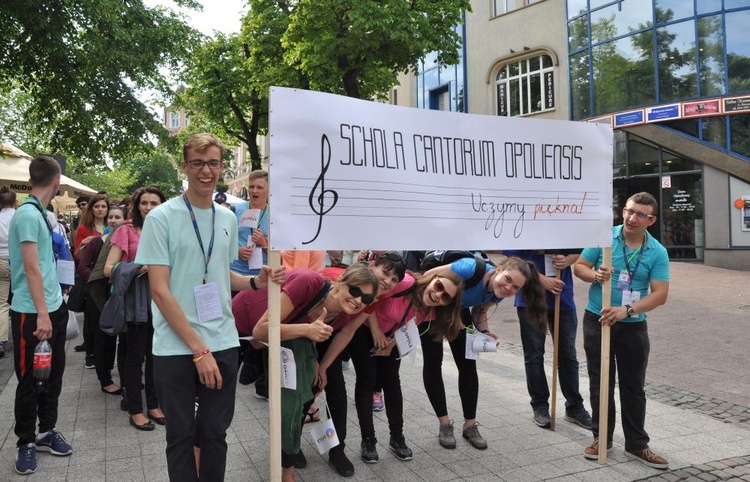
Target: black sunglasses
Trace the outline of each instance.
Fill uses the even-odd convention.
[[[374,302],[375,298],[372,294],[367,294],[363,293],[361,289],[357,285],[347,284],[347,287],[351,295],[355,298],[360,298],[365,305],[369,305]]]
[[[384,258],[392,262],[403,262],[403,260],[402,256],[398,253],[394,251],[387,251],[389,252],[384,252],[380,254],[375,258],[378,259],[382,259]]]

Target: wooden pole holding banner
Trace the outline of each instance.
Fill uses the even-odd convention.
[[[561,294],[556,294],[555,299],[555,305],[553,331],[553,350],[552,373],[551,407],[550,430],[555,431],[556,413],[557,385],[558,371],[559,341],[560,307]],[[556,268],[556,279],[561,280],[561,270]]]
[[[281,394],[280,381],[281,377],[280,354],[280,285],[273,283],[269,280],[268,287],[268,310],[269,314],[268,353],[269,423],[269,440],[270,480],[275,481],[281,480]],[[280,259],[280,252],[275,250],[269,250],[268,255],[270,268],[274,270],[281,266]]]
[[[600,390],[599,417],[599,439],[598,462],[605,465],[607,461],[607,448],[609,443],[608,436],[608,410],[609,402],[608,397],[609,393],[610,351],[610,339],[611,327],[608,325],[602,325],[601,329]],[[602,308],[607,308],[611,307],[611,288],[612,280],[610,275],[609,279],[602,284]],[[603,250],[603,266],[607,268],[612,268],[612,247],[605,247]]]

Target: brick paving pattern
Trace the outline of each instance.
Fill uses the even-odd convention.
[[[624,441],[618,421],[613,439],[614,447],[605,466],[582,458],[582,449],[591,442],[591,433],[563,420],[564,400],[558,393],[557,429],[553,432],[536,427],[532,422],[515,311],[510,300],[500,304],[491,319],[492,331],[499,334],[504,346],[496,353],[482,355],[479,362],[480,396],[477,419],[490,448],[480,452],[460,437],[461,405],[457,389],[457,373],[446,344],[443,368],[449,412],[456,424],[458,447],[454,450],[444,450],[437,445],[437,423],[421,383],[422,356],[405,358],[401,371],[404,405],[406,441],[414,451],[414,461],[400,462],[387,450],[388,428],[385,412],[374,414],[380,463],[364,464],[359,458],[359,433],[353,401],[354,369],[345,372],[350,397],[347,452],[357,471],[350,480],[338,477],[314,448],[306,426],[302,445],[310,465],[296,473],[299,481],[507,481],[517,482],[547,480],[559,482],[588,481],[697,481],[726,480],[750,482],[750,438],[749,434],[750,404],[750,333],[746,327],[750,302],[747,274],[686,263],[673,263],[669,303],[649,317],[651,352],[646,390],[648,395],[647,424],[653,450],[669,459],[672,470],[658,471],[624,456]],[[138,432],[127,424],[127,414],[119,410],[119,398],[101,394],[94,371],[83,369],[83,355],[71,350],[80,340],[68,343],[67,362],[58,425],[76,450],[71,457],[38,456],[39,471],[24,480],[32,481],[167,481],[163,426],[149,433]],[[234,421],[228,433],[227,481],[267,481],[268,475],[267,403],[252,397],[253,387],[238,386]],[[0,364],[0,480],[21,480],[12,473],[16,450],[13,429],[13,396],[16,384],[10,353]],[[579,360],[581,364],[581,391],[588,407],[588,380],[579,330]],[[580,318],[585,302],[585,285],[576,284],[576,299]],[[549,378],[552,343],[548,340],[547,373]]]

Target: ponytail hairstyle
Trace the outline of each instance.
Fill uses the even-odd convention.
[[[451,272],[436,274],[432,276],[428,277],[420,275],[415,276],[415,283],[412,288],[411,293],[411,301],[416,312],[425,312],[434,308],[435,318],[430,327],[430,331],[435,341],[440,342],[444,339],[451,341],[455,339],[459,332],[462,324],[461,317],[462,295],[464,284],[463,280],[458,274]],[[425,305],[423,301],[425,291],[435,278],[442,278],[451,281],[457,288],[455,296],[450,304],[445,306],[431,307]]]
[[[527,307],[529,323],[543,333],[545,333],[547,328],[547,311],[546,294],[545,289],[541,282],[539,272],[534,263],[526,261],[517,257],[508,257],[502,261],[498,267],[498,273],[504,270],[515,270],[521,273],[527,280],[521,291],[522,297]]]
[[[0,189],[0,208],[9,208],[15,207],[16,201],[16,193],[12,191],[11,192],[7,186],[2,186]]]
[[[406,271],[406,264],[401,255],[394,251],[387,251],[378,254],[372,262],[374,266],[380,266],[384,270],[392,271],[398,278],[399,282],[404,279]]]

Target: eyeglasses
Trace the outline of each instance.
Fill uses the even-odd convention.
[[[435,291],[441,293],[440,298],[444,305],[447,305],[451,303],[453,299],[453,296],[446,292],[445,287],[443,283],[440,278],[436,278],[434,282],[434,287]]]
[[[77,207],[82,208],[87,206],[87,203],[86,202],[82,202],[78,204],[77,203]]]
[[[214,159],[207,161],[197,159],[192,160],[188,160],[187,163],[192,169],[198,170],[202,170],[204,166],[208,165],[211,170],[219,170],[222,166],[222,161]]]
[[[633,210],[632,209],[624,208],[623,211],[626,217],[636,216],[639,220],[642,220],[651,219],[655,217],[652,215]]]
[[[367,294],[362,292],[362,291],[357,285],[347,284],[347,287],[352,297],[356,298],[360,298],[362,302],[366,305],[373,303],[375,298],[372,294]]]
[[[115,203],[109,205],[110,210],[111,209],[122,209],[126,207],[126,205],[122,204],[113,204]]]

